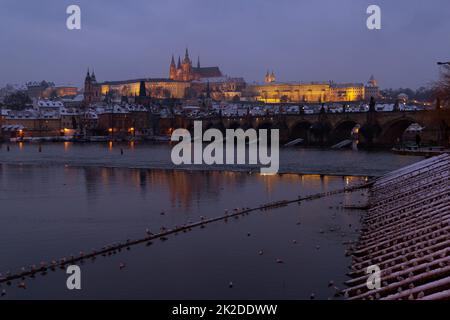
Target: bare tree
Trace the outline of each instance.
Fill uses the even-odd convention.
[[[450,107],[450,65],[443,65],[442,68],[440,80],[436,83],[434,87],[435,91],[436,98],[441,107]]]

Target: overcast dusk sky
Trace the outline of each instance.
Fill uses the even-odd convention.
[[[417,87],[428,84],[439,76],[436,61],[450,59],[450,0],[388,0],[384,1],[348,0],[110,0],[67,1],[63,0],[0,0],[0,85],[30,81],[47,80],[62,84],[81,85],[88,67],[94,68],[98,80],[121,80],[145,77],[167,77],[171,54],[182,55],[187,45],[195,63],[199,54],[203,66],[219,65],[223,73],[232,76],[242,76],[248,81],[262,81],[267,69],[274,70],[278,81],[313,81],[366,82],[372,73],[379,80],[381,87]],[[71,31],[66,28],[66,7],[74,3],[81,7],[82,30]],[[366,10],[369,4],[378,4],[382,11],[382,29],[373,31],[366,28]]]

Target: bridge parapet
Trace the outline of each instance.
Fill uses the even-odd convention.
[[[276,128],[280,129],[280,136],[285,140],[292,140],[298,138],[305,138],[314,144],[314,135],[311,129],[320,127],[324,130],[325,144],[335,143],[338,138],[344,140],[350,137],[352,130],[357,126],[363,128],[367,123],[370,112],[348,112],[346,113],[304,114],[284,114],[257,116],[253,115],[221,117],[215,116],[192,118],[178,116],[173,118],[160,119],[160,128],[179,128],[192,129],[194,121],[202,121],[204,130],[211,128],[216,128],[221,130],[242,128],[243,129]],[[376,145],[392,146],[412,123],[417,123],[424,128],[424,133],[428,139],[443,145],[449,145],[450,119],[450,110],[434,110],[430,111],[375,112],[371,114],[376,124],[380,129],[372,142]],[[364,142],[363,135],[360,140]]]

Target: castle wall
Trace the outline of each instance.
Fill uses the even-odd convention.
[[[187,82],[171,81],[145,81],[146,93],[152,97],[161,99],[170,97],[180,99],[184,98],[186,90],[191,85]],[[140,89],[140,81],[136,81],[134,82],[127,82],[112,84],[106,84],[108,83],[101,84],[101,93],[104,97],[109,91],[111,93],[129,97],[134,96],[138,96]]]

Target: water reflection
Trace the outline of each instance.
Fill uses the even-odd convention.
[[[172,164],[170,157],[171,151],[171,144],[150,144],[132,141],[128,143],[109,142],[99,143],[80,144],[68,142],[64,143],[42,144],[41,153],[35,144],[25,143],[7,144],[11,151],[6,151],[4,145],[0,150],[0,163],[14,163],[21,162],[27,164],[43,163],[52,164],[67,164],[79,166],[91,165],[109,167],[122,167],[172,169],[181,168]],[[375,152],[344,150],[283,148],[280,151],[280,172],[287,173],[294,173],[334,175],[362,175],[373,176],[380,175],[421,160],[420,156],[416,157],[397,155],[385,151]],[[180,167],[184,169],[206,170],[259,171],[253,166],[238,165],[232,166],[191,166],[187,165]]]
[[[295,185],[300,195],[303,188],[307,191],[310,187],[325,190],[330,190],[330,182],[343,179],[346,186],[352,185],[360,182],[366,178],[346,176],[342,178],[322,175],[300,175],[296,174],[264,175],[239,172],[201,171],[163,170],[150,170],[138,169],[120,170],[116,168],[95,168],[91,167],[73,168],[67,167],[66,172],[69,176],[82,169],[84,176],[87,194],[90,200],[95,200],[97,189],[107,190],[112,188],[116,185],[125,186],[144,195],[155,190],[154,188],[166,190],[169,196],[171,207],[180,207],[184,209],[190,208],[192,204],[203,198],[207,198],[213,200],[219,197],[224,188],[235,190],[236,198],[239,198],[239,191],[245,188],[249,176],[263,187],[265,194],[269,196],[283,196],[282,188],[287,184]]]

